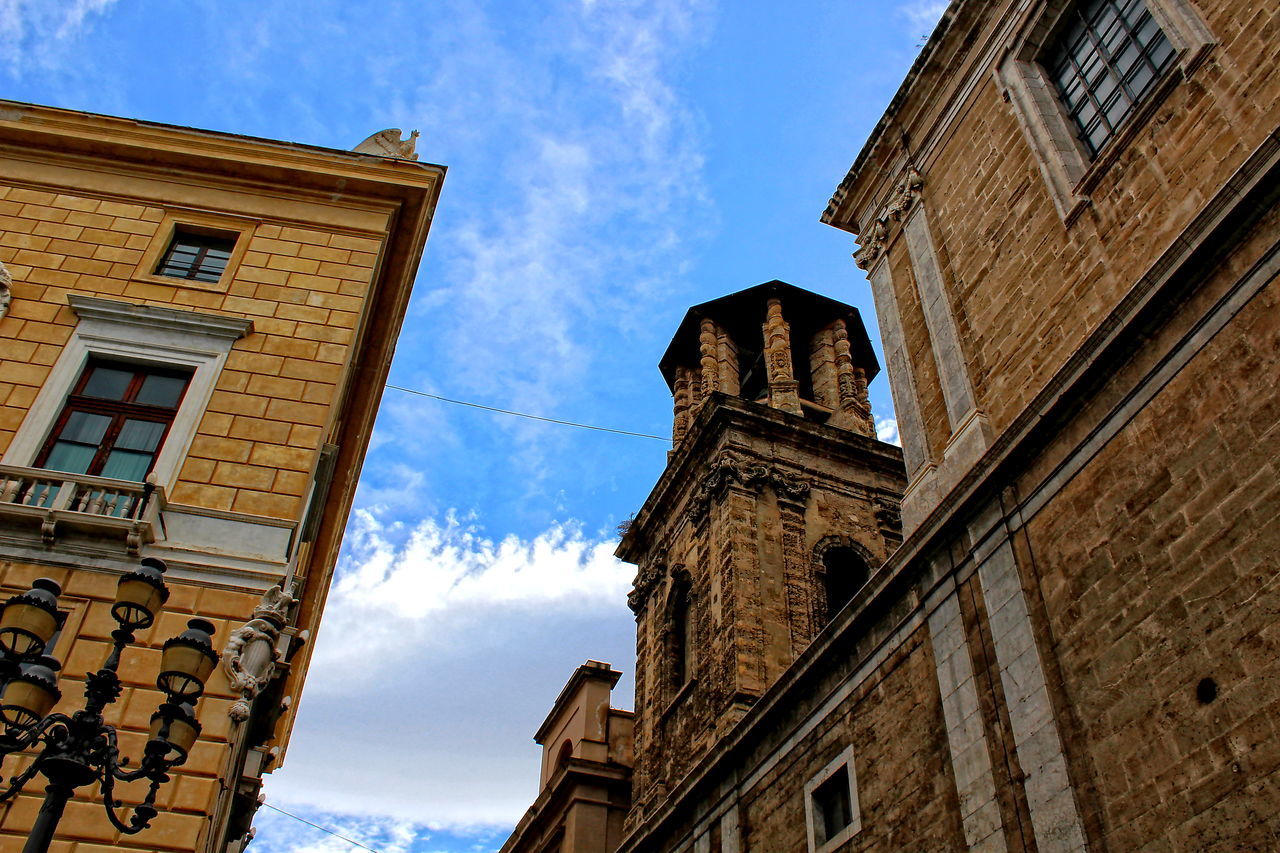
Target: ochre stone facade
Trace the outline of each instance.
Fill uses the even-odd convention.
[[[153,827],[134,837],[115,832],[90,788],[81,789],[67,807],[53,850],[90,852],[122,849],[227,852],[245,844],[263,774],[282,759],[374,414],[443,176],[443,168],[411,162],[5,102],[0,108],[0,260],[12,278],[9,304],[0,317],[0,594],[5,600],[42,576],[60,582],[67,622],[52,652],[63,662],[61,711],[81,708],[84,674],[101,666],[109,648],[116,580],[146,555],[166,560],[171,596],[159,619],[123,655],[124,694],[105,714],[119,732],[121,752],[137,761],[161,694],[154,686],[161,644],[195,615],[212,621],[225,666],[258,635],[240,630],[251,617],[280,615],[284,630],[265,629],[265,670],[247,673],[218,666],[198,710],[205,730],[186,762],[161,791]],[[49,434],[86,364],[150,365],[186,371],[188,386],[150,470],[148,485],[36,468]],[[159,275],[158,263],[179,233],[223,235],[235,242],[224,270],[210,282]],[[17,849],[41,802],[39,779],[0,809],[0,849]],[[117,786],[118,799],[140,803],[146,785]],[[7,777],[31,760],[17,753],[4,763]]]
[[[620,851],[743,851],[962,850],[995,851],[1272,850],[1280,839],[1280,739],[1277,735],[1280,401],[1273,378],[1280,366],[1280,151],[1280,8],[1237,0],[990,2],[954,0],[822,217],[860,239],[855,257],[874,295],[908,475],[902,501],[903,537],[833,621],[790,649],[766,641],[803,623],[766,595],[744,601],[777,665],[739,696],[734,712],[691,724],[654,697],[653,680],[674,652],[659,639],[679,624],[639,610],[635,800]],[[1113,119],[1107,138],[1088,149],[1052,70],[1071,28],[1114,21],[1121,6],[1144,51],[1164,56]],[[698,515],[671,482],[697,483],[686,438],[647,506],[620,552],[643,556],[675,537],[650,531],[694,529]],[[740,532],[740,553],[762,553],[791,534],[785,512],[753,513],[755,496],[740,488],[710,522]],[[695,622],[693,699],[764,670],[702,665],[733,639],[709,628],[714,589]],[[803,448],[831,463],[822,476],[864,484],[868,475],[820,428],[802,427]],[[741,423],[740,445],[778,447],[775,415]],[[694,566],[687,588],[714,562],[680,544],[675,561]],[[716,419],[714,404],[690,422],[694,434]],[[651,580],[642,560],[636,589],[642,603]],[[721,420],[744,406],[726,397]]]

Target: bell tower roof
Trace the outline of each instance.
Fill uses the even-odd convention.
[[[711,319],[733,339],[742,343],[760,338],[760,325],[770,299],[781,299],[786,306],[787,318],[796,340],[809,340],[815,332],[841,318],[847,324],[853,362],[865,370],[867,382],[879,373],[879,365],[859,313],[854,307],[778,280],[773,280],[691,307],[686,313],[658,366],[670,390],[675,391],[676,368],[688,359],[688,354],[697,352],[702,319]]]

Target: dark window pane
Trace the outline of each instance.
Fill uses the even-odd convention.
[[[168,408],[176,408],[187,383],[187,378],[151,374],[145,378],[135,398],[136,402],[148,405],[162,406]]]
[[[48,456],[43,467],[47,469],[72,473],[87,473],[90,465],[98,449],[97,445],[87,445],[58,441],[54,445]]]
[[[141,482],[145,479],[153,457],[151,453],[116,449],[110,453],[102,469],[101,476],[111,478]]]
[[[216,282],[224,271],[235,244],[235,237],[199,234],[178,230],[156,270],[158,275],[210,282]]]
[[[87,396],[113,400],[122,400],[134,375],[132,371],[112,367],[96,366],[91,369],[90,375],[84,386],[83,393]]]
[[[155,450],[164,434],[166,424],[147,421],[131,419],[125,421],[115,442],[115,447],[124,449],[145,451],[149,452]]]
[[[843,766],[814,790],[812,795],[817,826],[821,836],[817,841],[821,844],[827,842],[852,823],[852,808],[848,770],[847,766]]]
[[[1148,95],[1162,72],[1174,58],[1174,51],[1141,0],[1090,0],[1076,7],[1069,23],[1046,52],[1043,62],[1050,71],[1064,106],[1089,151],[1096,154],[1120,125],[1133,113],[1141,99]]]
[[[106,415],[75,411],[70,414],[59,436],[59,440],[96,445],[100,443],[112,419]]]

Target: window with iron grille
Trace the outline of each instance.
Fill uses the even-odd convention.
[[[1055,84],[1079,137],[1091,155],[1096,155],[1151,91],[1176,58],[1176,52],[1142,0],[1086,0],[1067,13],[1065,25],[1041,61]]]
[[[36,467],[53,470],[142,482],[149,473],[186,390],[191,374],[178,370],[104,361],[91,361],[80,376],[36,462]]]
[[[218,281],[227,266],[236,242],[235,235],[222,234],[177,228],[155,271],[157,275],[211,283]]]

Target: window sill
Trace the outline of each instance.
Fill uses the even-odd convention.
[[[693,691],[697,683],[697,678],[690,678],[676,693],[668,704],[666,708],[662,713],[661,718],[664,722],[678,708]]]
[[[113,479],[0,464],[0,517],[14,526],[38,526],[44,546],[54,546],[64,532],[76,531],[98,538],[121,541],[130,555],[137,556],[142,546],[156,541],[160,513],[166,504],[163,489],[152,485]]]

